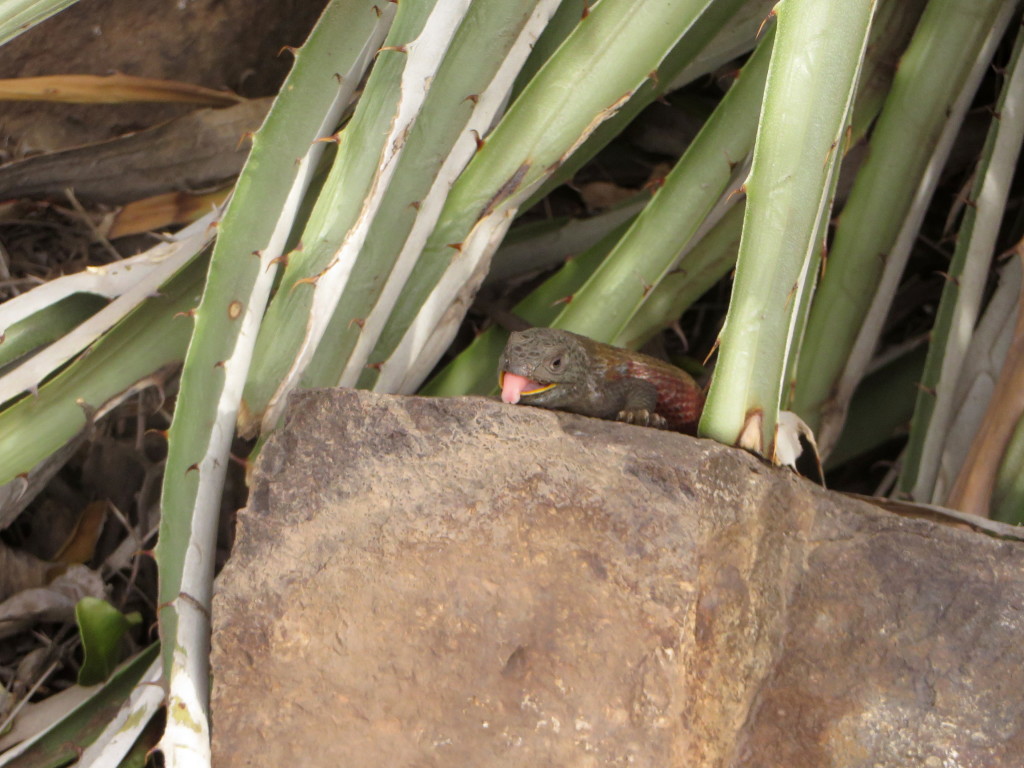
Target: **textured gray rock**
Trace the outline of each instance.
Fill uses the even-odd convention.
[[[220,578],[214,605],[213,759],[217,766],[734,766],[1005,766],[1021,764],[1024,747],[1024,547],[967,530],[902,517],[825,491],[736,450],[686,436],[476,399],[421,399],[340,390],[301,393],[291,403],[288,424],[269,441],[257,466],[250,506],[241,514],[235,552]]]

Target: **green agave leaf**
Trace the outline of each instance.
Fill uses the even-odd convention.
[[[724,43],[733,57],[750,50],[754,47],[755,35],[775,0],[715,0],[697,19],[658,66],[653,77],[643,84],[624,106],[595,130],[527,201],[523,207],[528,209],[549,194],[553,189],[569,180],[581,167],[614,139],[645,108],[672,88],[677,88],[690,81],[708,73],[722,59],[714,55],[715,50]],[[700,58],[704,66],[695,66]],[[686,80],[680,80],[685,72]]]
[[[78,674],[78,684],[84,686],[94,685],[106,680],[117,666],[120,659],[122,638],[129,629],[141,623],[142,619],[140,614],[136,612],[126,615],[122,613],[106,601],[91,597],[84,597],[76,604],[75,614],[83,649],[84,659]]]
[[[712,5],[711,0],[650,1],[642,0],[602,0],[573,31],[519,96],[453,187],[439,219],[405,288],[397,300],[358,384],[382,391],[414,391],[447,347],[474,292],[487,271],[490,258],[519,207],[603,121],[613,116],[645,83],[671,49]]]
[[[300,353],[313,316],[314,289],[324,285],[323,277],[330,267],[345,270],[358,266],[352,257],[340,258],[337,251],[346,243],[348,231],[363,215],[364,199],[371,191],[381,158],[382,146],[387,144],[388,131],[396,117],[395,102],[401,91],[401,76],[408,54],[404,52],[421,30],[435,2],[399,4],[352,117],[340,134],[337,154],[301,234],[300,244],[289,254],[276,292],[269,302],[256,339],[251,366],[245,383],[239,425],[247,437],[274,426],[275,418],[264,414],[273,399],[283,399],[291,381],[301,373],[296,366],[296,355]],[[418,198],[410,197],[402,201],[402,214],[396,225],[405,225],[415,212],[410,205]],[[350,8],[364,24],[370,8]],[[353,45],[357,38],[345,37]]]
[[[504,69],[517,69],[528,48],[531,25],[538,29],[554,5],[500,0],[474,0],[453,37],[409,134],[387,193],[380,206],[336,310],[304,378],[303,385],[353,384],[362,374],[366,360],[400,290],[419,260],[421,249],[440,210],[450,181],[476,151],[476,141],[467,149],[467,124],[460,117],[467,93],[479,93],[472,116],[475,121],[485,99],[498,111],[499,101],[485,94],[501,82]],[[409,206],[409,199],[422,201],[415,209]],[[461,150],[462,162],[456,162]]]
[[[78,758],[82,751],[102,734],[108,723],[117,715],[157,656],[159,645],[154,643],[118,668],[105,683],[96,687],[92,695],[67,715],[27,742],[12,748],[0,756],[0,767],[5,768],[59,768]]]
[[[998,471],[996,482],[996,488],[992,501],[992,518],[1002,522],[1024,526],[1024,418],[1017,425]]]
[[[641,347],[653,336],[672,324],[699,298],[734,268],[740,240],[746,202],[741,200],[727,210],[720,220],[684,254],[678,265],[661,279],[623,329],[613,340],[613,344],[634,349]]]
[[[281,259],[324,144],[319,139],[332,134],[394,16],[394,3],[377,6],[365,0],[336,0],[328,5],[309,38],[297,54],[295,63],[265,121],[253,139],[253,146],[219,231],[184,364],[178,400],[168,440],[168,455],[162,490],[162,513],[156,555],[159,571],[159,614],[163,665],[168,684],[168,723],[159,747],[169,765],[209,759],[208,673],[209,607],[211,601],[216,530],[225,472],[253,347]]]
[[[61,337],[106,305],[107,301],[102,297],[86,294],[78,294],[67,297],[48,307],[8,327],[0,340],[0,369],[27,354]]]
[[[852,399],[847,426],[825,465],[825,470],[830,470],[881,445],[894,437],[905,434],[912,413],[927,350],[926,345],[919,345],[881,365],[865,378]]]
[[[969,194],[932,332],[928,358],[918,393],[908,446],[903,459],[899,487],[918,501],[944,504],[947,490],[940,478],[940,465],[951,474],[957,474],[956,460],[946,448],[947,441],[954,441],[953,450],[965,447],[964,435],[952,433],[951,426],[963,402],[956,394],[982,304],[1013,175],[1012,169],[1016,168],[1024,138],[1024,64],[1021,57],[1024,41],[1023,31],[1018,36],[1003,88],[997,100],[989,131]]]
[[[732,297],[721,337],[719,360],[700,426],[700,434],[772,456],[785,376],[800,317],[801,303],[812,279],[824,236],[821,226],[827,220],[844,134],[849,121],[874,7],[870,0],[834,4],[808,0],[783,0],[776,7],[777,29],[751,171],[746,185],[747,205]]]
[[[564,307],[552,325],[606,341],[615,340],[657,286],[675,268],[687,273],[690,267],[684,254],[687,245],[698,233],[701,226],[723,196],[727,197],[727,205],[733,205],[739,197],[730,194],[730,186],[738,183],[734,177],[753,147],[759,113],[773,47],[774,31],[772,26],[729,90],[646,207],[599,268]]]
[[[77,0],[6,0],[0,7],[0,46],[53,15],[75,3]]]
[[[177,315],[193,308],[198,300],[207,263],[205,258],[197,258],[165,285],[158,296],[148,299],[91,347],[89,353],[78,358],[39,390],[38,394],[23,398],[0,413],[0,484],[6,483],[30,470],[64,445],[88,424],[90,416],[108,401],[129,389],[132,385],[162,368],[180,362],[187,346],[190,330],[188,320]]]
[[[892,294],[934,185],[926,174],[930,164],[939,165],[948,150],[939,144],[955,106],[960,102],[966,105],[991,55],[985,48],[996,43],[1015,3],[1002,0],[930,0],[902,58],[869,141],[870,149],[839,218],[827,263],[811,307],[790,407],[816,432],[820,449],[826,454],[839,436],[847,405],[876,344]]]

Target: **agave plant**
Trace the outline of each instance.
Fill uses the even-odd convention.
[[[164,679],[168,722],[160,746],[169,765],[209,763],[207,654],[215,529],[231,442],[237,434],[264,437],[280,424],[289,393],[301,387],[346,386],[443,395],[489,392],[505,332],[495,326],[478,335],[429,382],[493,265],[514,273],[516,254],[548,248],[557,264],[514,309],[521,318],[635,348],[672,324],[708,290],[734,274],[700,433],[769,457],[780,456],[785,411],[795,412],[816,434],[823,455],[849,456],[885,441],[914,413],[909,442],[894,481],[899,494],[1017,522],[1022,520],[1021,338],[1019,258],[995,263],[997,243],[1021,234],[1003,221],[1024,127],[1020,42],[1017,0],[780,0],[523,0],[329,1],[267,117],[216,230],[209,216],[125,268],[62,278],[0,308],[5,370],[0,380],[0,520],[12,520],[59,465],[75,437],[138,382],[183,361],[164,480],[157,557],[160,573],[160,660],[134,659],[104,689],[122,708],[80,760],[110,765],[120,759],[160,702],[135,682]],[[734,76],[700,131],[654,193],[591,221],[581,242],[578,221],[517,229],[516,218],[594,157],[651,102],[725,66]],[[992,61],[1005,66],[986,144],[979,156],[930,338],[897,358],[879,338],[947,156]],[[70,3],[36,0],[0,10],[0,40]],[[47,737],[67,740],[64,720]],[[895,402],[888,412],[869,398]]]

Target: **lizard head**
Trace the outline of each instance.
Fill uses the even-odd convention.
[[[575,334],[556,329],[535,328],[512,333],[503,353],[499,366],[499,385],[502,389],[502,400],[507,403],[520,403],[558,409],[571,403],[583,381],[587,370],[587,356],[586,351]]]

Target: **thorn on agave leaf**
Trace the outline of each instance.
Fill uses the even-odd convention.
[[[279,57],[286,51],[290,53],[294,56],[298,54],[299,48],[297,47],[288,45],[284,45],[278,50],[277,55]]]
[[[198,610],[208,618],[209,618],[209,609],[201,601],[185,591],[178,592],[178,598],[189,604]]]
[[[365,318],[357,318],[353,317],[349,322],[348,327],[350,328],[354,325],[358,326],[362,330],[365,326]]]
[[[380,361],[378,362],[365,364],[366,369],[374,370],[378,372],[380,371],[385,361]]]
[[[471,94],[466,96],[463,101],[470,101],[474,104],[477,104],[479,100],[479,94]]]
[[[229,459],[238,465],[244,468],[247,468],[251,465],[248,459],[244,457],[235,455],[234,453],[229,453]]]
[[[715,353],[720,345],[721,338],[719,335],[715,340],[707,355],[703,361],[703,365],[707,366],[712,357]]]
[[[187,468],[185,472],[186,475],[191,472],[193,471],[198,472],[199,470],[199,465],[198,463],[194,463]]]
[[[823,168],[827,168],[832,161],[833,156],[837,147],[838,147],[839,141],[835,139],[830,145],[826,152],[825,159],[822,165]]]
[[[642,189],[648,191],[655,192],[664,186],[666,177],[665,175],[660,175],[650,179],[643,185]]]
[[[789,304],[794,301],[797,295],[799,287],[799,283],[794,283],[787,294],[785,301],[785,305],[788,307]]]
[[[91,423],[93,420],[97,409],[86,401],[85,399],[80,397],[75,399],[75,403],[81,408],[85,415],[87,423]],[[38,394],[38,388],[36,388],[34,394]]]
[[[678,338],[682,345],[682,350],[684,354],[688,353],[690,348],[688,337],[681,327],[678,319],[669,326],[669,328]]]
[[[298,279],[293,285],[291,290],[294,290],[299,284],[306,284],[315,285],[321,276],[327,272],[331,265],[327,265],[329,266],[315,275]]]
[[[176,610],[175,603],[177,599],[172,599],[157,604],[156,609],[159,612],[165,610]]]
[[[935,388],[926,385],[922,382],[918,382],[916,385],[917,389],[933,397],[937,397],[937,392]]]

